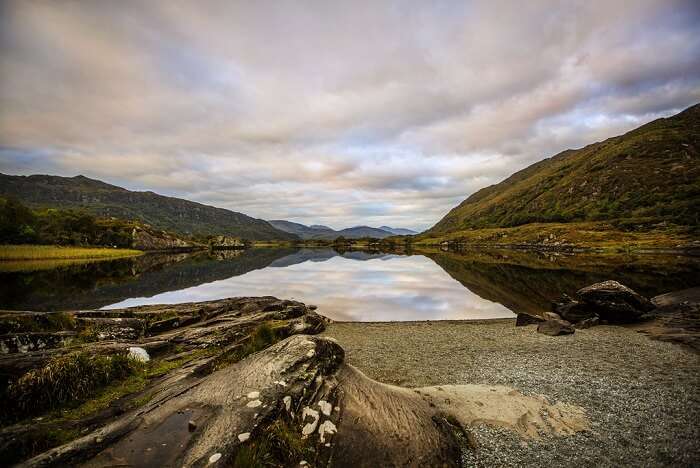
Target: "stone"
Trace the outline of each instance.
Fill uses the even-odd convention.
[[[562,320],[562,317],[558,314],[554,312],[544,312],[543,315],[544,321],[549,320]]]
[[[128,347],[128,355],[130,358],[144,363],[150,361],[150,357],[148,353],[144,348],[138,347]]]
[[[636,322],[646,312],[653,310],[655,307],[650,300],[642,296],[631,289],[623,285],[616,281],[609,280],[603,282],[594,284],[581,289],[577,293],[578,298],[599,316],[601,320],[606,320],[612,323],[627,323]]]
[[[539,324],[537,328],[537,332],[550,336],[556,336],[573,334],[575,330],[574,329],[569,322],[562,320],[550,319]]]
[[[552,302],[552,311],[560,315],[565,320],[574,323],[582,321],[597,316],[590,306],[575,300],[566,294],[563,294],[560,300]]]
[[[600,324],[600,319],[596,316],[589,318],[575,324],[572,326],[576,329],[586,329]]]
[[[544,321],[544,318],[526,313],[518,313],[516,320],[516,326],[524,326],[534,324],[538,324]]]

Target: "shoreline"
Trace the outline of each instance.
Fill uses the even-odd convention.
[[[541,395],[551,403],[558,402],[583,407],[591,421],[591,430],[567,437],[545,436],[538,440],[525,440],[507,429],[479,423],[471,429],[479,447],[469,462],[477,466],[587,466],[593,463],[602,466],[620,466],[634,459],[653,465],[691,466],[700,462],[700,446],[697,441],[696,421],[700,418],[700,407],[695,395],[700,382],[700,355],[674,343],[657,341],[626,327],[602,325],[561,337],[549,337],[536,332],[536,326],[515,327],[508,318],[483,321],[379,322],[332,322],[321,335],[337,340],[345,350],[347,363],[356,367],[370,378],[382,383],[409,388],[432,386],[471,385],[503,385],[525,395]]]

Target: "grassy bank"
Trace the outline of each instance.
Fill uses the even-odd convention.
[[[142,255],[143,251],[129,249],[72,247],[68,247],[44,245],[0,245],[0,260],[18,261],[19,260],[42,260],[65,259],[84,259],[107,258],[116,258]]]
[[[442,235],[421,235],[414,238],[413,245],[438,245],[444,242],[477,245],[502,246],[527,245],[548,247],[569,246],[598,249],[605,251],[630,251],[644,249],[669,249],[697,247],[700,240],[698,233],[686,227],[667,224],[663,226],[635,226],[628,230],[627,226],[608,222],[582,222],[578,223],[533,223],[515,227],[503,228],[489,228],[465,230]]]

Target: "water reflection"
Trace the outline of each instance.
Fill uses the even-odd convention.
[[[464,288],[427,257],[350,252],[340,255],[333,250],[305,249],[275,261],[263,270],[252,271],[247,274],[181,290],[159,294],[149,298],[133,298],[111,305],[110,309],[137,305],[209,300],[233,296],[250,295],[256,296],[269,295],[294,299],[318,305],[321,313],[336,320],[373,321],[501,318],[513,315],[504,305],[484,299]]]
[[[355,251],[339,253],[331,249],[299,249],[287,248],[172,255],[148,255],[135,258],[79,265],[71,265],[47,271],[0,273],[0,308],[38,310],[113,308],[145,304],[199,301],[246,295],[269,295],[300,300],[318,305],[320,312],[334,319],[362,321],[465,319],[512,317],[513,312],[536,312],[549,308],[549,302],[563,292],[572,293],[582,286],[607,279],[616,279],[650,296],[671,290],[699,285],[698,259],[678,257],[646,257],[542,255],[511,252],[476,252],[462,253],[430,251],[412,255]]]

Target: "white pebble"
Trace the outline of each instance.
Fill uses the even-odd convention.
[[[326,420],[319,426],[319,430],[320,442],[323,443],[325,442],[325,434],[333,434],[337,432],[336,426],[330,420]]]
[[[303,422],[308,417],[310,417],[314,420],[311,422],[306,424],[302,429],[302,438],[305,438],[316,430],[320,417],[319,412],[308,407],[304,407],[301,418]]]
[[[217,462],[222,456],[222,454],[220,453],[216,453],[209,457],[209,464],[212,464]]]
[[[261,406],[262,402],[259,400],[254,400],[249,402],[248,402],[246,406],[250,408],[254,408],[260,406]]]
[[[148,353],[144,348],[138,347],[129,347],[128,350],[128,357],[135,360],[142,362],[147,362],[151,359]]]
[[[318,405],[320,408],[322,413],[326,416],[330,416],[332,409],[332,405],[324,400],[319,400]]]
[[[247,394],[247,398],[251,399],[255,399],[259,398],[260,392],[258,391],[253,391]]]
[[[244,433],[242,433],[238,435],[238,438],[240,442],[244,442],[248,440],[250,437],[250,433],[248,432]]]

